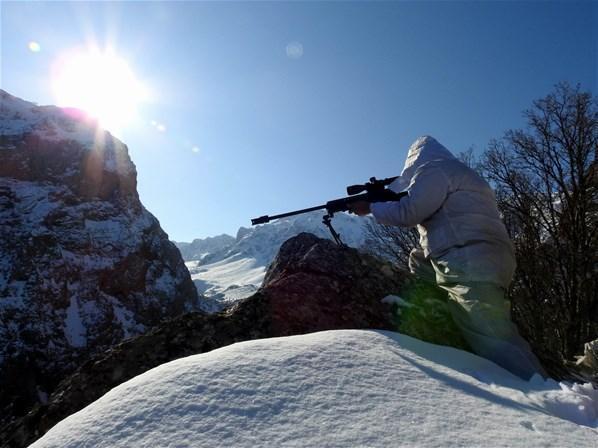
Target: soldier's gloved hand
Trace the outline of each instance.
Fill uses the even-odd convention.
[[[370,203],[365,201],[358,201],[348,205],[349,211],[351,213],[355,214],[359,216],[364,216],[370,213]]]

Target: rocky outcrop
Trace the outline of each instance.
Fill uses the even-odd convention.
[[[323,330],[359,328],[394,329],[390,307],[381,303],[381,299],[400,290],[407,276],[385,262],[350,248],[342,248],[328,240],[320,239],[311,234],[303,233],[284,243],[267,273],[263,287],[255,294],[222,313],[207,315],[194,312],[169,321],[141,336],[126,341],[82,366],[73,376],[63,382],[45,405],[40,405],[24,419],[4,430],[0,441],[8,446],[25,446],[39,437],[59,421],[95,400],[117,385],[151,368],[174,359],[215,349],[232,343],[251,339],[291,335]]]
[[[584,356],[578,356],[575,363],[569,363],[568,367],[570,372],[575,379],[580,379],[586,382],[592,382],[598,389],[598,339],[597,339],[584,344]]]
[[[170,241],[157,220],[141,205],[136,188],[136,169],[129,157],[127,147],[79,112],[49,106],[40,108],[0,90],[0,424],[26,412],[35,403],[44,403],[59,381],[87,359],[130,337],[143,333],[163,320],[197,309],[198,295],[178,250]]]
[[[389,329],[393,328],[392,318],[388,306],[380,302],[388,294],[399,292],[406,277],[390,264],[351,248],[337,246],[334,242],[317,238],[311,234],[303,233],[285,243],[267,272],[262,290],[269,297],[272,331],[274,336],[284,336],[333,329],[368,328]]]

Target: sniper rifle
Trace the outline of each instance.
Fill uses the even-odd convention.
[[[350,210],[350,204],[362,201],[371,203],[380,202],[398,201],[403,197],[407,195],[407,192],[401,192],[397,193],[386,188],[389,185],[398,177],[394,177],[378,180],[373,176],[368,183],[348,186],[347,191],[348,197],[332,200],[322,205],[271,216],[265,215],[258,218],[251,219],[252,225],[267,223],[273,220],[324,209],[328,212],[323,218],[323,222],[329,229],[336,243],[341,246],[345,246],[339,235],[332,226],[331,220],[335,213]]]

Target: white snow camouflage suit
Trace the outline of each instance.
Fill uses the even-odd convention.
[[[410,148],[403,173],[388,187],[397,192],[406,190],[409,194],[398,202],[372,203],[369,209],[377,221],[383,224],[409,227],[418,226],[421,249],[414,249],[410,255],[409,267],[416,276],[435,284],[448,292],[450,313],[468,343],[477,354],[494,362],[524,379],[529,379],[535,372],[544,375],[543,369],[527,343],[519,334],[510,317],[510,302],[504,297],[516,266],[513,246],[499,215],[494,194],[490,186],[474,171],[458,160],[444,147],[430,136],[420,137]]]

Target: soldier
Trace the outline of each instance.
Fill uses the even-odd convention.
[[[350,210],[361,217],[370,213],[382,224],[409,227],[418,226],[421,248],[412,251],[409,260],[410,270],[422,280],[433,283],[448,292],[450,313],[468,343],[477,354],[494,362],[522,378],[529,379],[535,372],[545,376],[544,371],[529,345],[519,334],[510,317],[510,303],[505,296],[516,266],[514,249],[498,211],[494,194],[489,184],[475,172],[457,159],[443,146],[430,136],[418,138],[410,148],[402,174],[388,187],[395,192],[407,191],[408,195],[399,201],[374,203],[358,202],[351,205]]]

